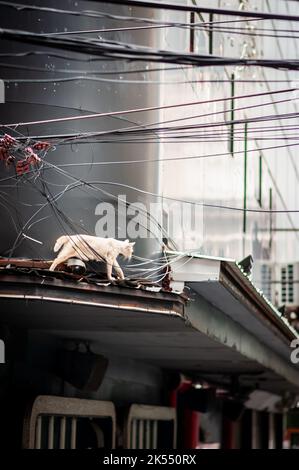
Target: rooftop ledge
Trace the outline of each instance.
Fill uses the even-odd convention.
[[[260,289],[258,289],[236,261],[229,259],[214,257],[210,257],[198,254],[186,254],[177,252],[179,259],[171,264],[171,275],[172,281],[170,285],[173,291],[181,292],[185,287],[189,287],[218,308],[238,322],[243,324],[248,329],[255,333],[258,322],[264,325],[285,340],[289,342],[299,337],[299,333],[292,327],[286,319],[263,293]],[[248,315],[250,311],[250,322]],[[246,316],[244,308],[247,310]]]
[[[224,383],[232,373],[241,376],[243,385],[253,387],[260,380],[261,388],[280,394],[282,390],[291,389],[296,393],[299,389],[299,369],[290,360],[290,342],[299,335],[255,286],[235,262],[231,260],[178,253],[179,257],[170,266],[168,289],[141,279],[112,283],[104,279],[84,279],[62,271],[53,273],[48,271],[49,262],[29,260],[0,260],[0,322],[38,332],[47,332],[63,338],[79,338],[92,341],[94,350],[104,355],[115,354],[138,359],[157,366],[175,370]]]

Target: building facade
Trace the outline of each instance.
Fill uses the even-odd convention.
[[[43,155],[44,167],[18,176],[13,165],[1,164],[1,272],[1,337],[5,352],[5,363],[1,365],[1,425],[5,431],[7,447],[123,447],[127,448],[204,447],[281,447],[284,433],[284,414],[296,404],[299,384],[298,366],[290,360],[292,342],[298,341],[298,333],[277,309],[283,302],[296,306],[296,269],[287,268],[298,260],[298,213],[274,213],[298,208],[295,115],[297,111],[295,72],[253,67],[190,67],[142,61],[110,60],[78,51],[61,50],[52,42],[21,41],[8,35],[1,39],[1,78],[5,84],[5,103],[0,105],[2,131],[27,146],[26,142],[51,141],[51,149]],[[284,29],[286,23],[250,21],[224,15],[151,9],[97,2],[65,2],[64,12],[60,2],[41,3],[35,8],[25,0],[23,9],[16,11],[13,5],[0,5],[2,28],[71,37],[78,31],[90,39],[100,39],[108,48],[120,43],[197,54],[241,58],[297,58],[296,39],[275,38],[274,27]],[[55,240],[62,234],[80,233],[136,240],[136,258],[123,266],[127,279],[122,283],[109,283],[92,264],[83,275],[68,271],[66,266],[56,273],[49,273]],[[296,2],[242,1],[198,1],[201,6],[270,11],[296,14]],[[250,255],[255,259],[252,278],[236,262]]]

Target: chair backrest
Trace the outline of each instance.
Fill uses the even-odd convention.
[[[116,423],[115,408],[113,402],[82,399],[54,396],[41,395],[37,397],[28,409],[24,419],[23,432],[23,448],[36,449],[44,448],[49,449],[59,448],[57,449],[96,448],[102,447],[109,448],[115,448]]]
[[[130,406],[125,423],[124,442],[124,447],[130,449],[147,449],[170,448],[176,448],[176,412],[174,408],[133,404]]]

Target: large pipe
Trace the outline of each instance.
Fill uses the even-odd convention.
[[[159,146],[155,142],[151,144],[119,144],[113,143],[61,145],[47,154],[47,161],[54,165],[84,162],[90,162],[86,167],[64,167],[72,176],[59,175],[56,170],[48,170],[43,174],[48,187],[43,189],[38,179],[16,185],[16,179],[9,180],[10,187],[0,187],[8,193],[9,203],[1,198],[1,227],[0,254],[33,258],[53,258],[52,250],[55,240],[66,228],[69,233],[84,233],[106,235],[101,217],[105,208],[99,204],[109,202],[117,205],[115,197],[123,194],[128,202],[142,203],[148,208],[153,199],[149,196],[140,194],[124,186],[119,187],[99,184],[98,188],[110,193],[112,196],[82,185],[65,193],[57,203],[59,210],[68,217],[72,227],[62,222],[56,211],[48,205],[41,210],[39,205],[48,201],[36,188],[44,190],[50,198],[75,181],[108,181],[141,188],[147,191],[157,193],[159,189],[158,164],[92,166],[93,161],[149,159],[156,158],[159,152]],[[109,77],[119,79],[117,83],[89,81],[38,83],[11,83],[6,85],[6,104],[0,104],[1,123],[38,120],[128,109],[159,105],[159,95],[153,85],[122,84],[123,77],[121,73]],[[109,70],[132,70],[137,67],[134,63],[104,60],[87,62],[88,56],[77,53],[64,53],[69,58],[63,59],[48,54],[58,52],[47,48],[35,47],[25,44],[1,41],[1,53],[21,53],[37,49],[45,54],[22,57],[5,57],[0,60],[14,67],[1,66],[1,79],[23,79],[54,78],[80,74],[82,70],[92,74]],[[109,28],[120,28],[132,26],[132,22],[110,20],[105,18],[91,18],[39,11],[14,10],[0,5],[1,25],[6,28],[26,30],[37,33],[47,33]],[[153,121],[159,121],[159,110],[116,118],[104,118],[17,128],[6,131],[16,136],[18,131],[25,135],[44,135],[100,131],[140,125]],[[161,12],[148,9],[136,9],[126,6],[89,2],[80,3],[70,0],[62,5],[65,10],[95,10],[118,15],[160,18]],[[153,46],[159,37],[159,29],[104,33],[102,37],[108,40],[115,40]],[[148,257],[161,246],[160,239],[149,237],[137,240],[135,253]],[[121,228],[122,219],[115,218],[115,238],[133,238]],[[14,175],[13,168],[7,169],[0,161],[0,179]],[[61,2],[56,0],[50,4],[51,8],[61,8]],[[133,77],[142,80],[144,75],[138,74]],[[88,34],[87,36],[97,37],[99,34]],[[24,0],[24,4],[30,4],[30,0]],[[24,236],[20,233],[24,226]],[[145,62],[142,67],[149,66]]]

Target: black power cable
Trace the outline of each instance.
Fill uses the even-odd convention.
[[[38,34],[25,31],[0,28],[0,38],[24,43],[37,44],[42,46],[71,51],[76,53],[80,53],[94,55],[105,60],[109,59],[114,60],[147,61],[165,63],[170,63],[201,66],[201,67],[237,65],[250,66],[258,66],[278,69],[291,70],[299,70],[299,60],[295,59],[287,59],[283,60],[275,59],[253,59],[221,57],[210,55],[204,55],[183,53],[178,51],[170,51],[160,50],[128,44],[120,42],[111,42],[105,41],[54,37],[43,34]]]
[[[299,22],[299,16],[295,15],[290,15],[275,13],[260,12],[254,11],[236,10],[219,8],[215,8],[191,5],[185,5],[176,3],[158,2],[139,0],[92,0],[96,3],[106,3],[117,4],[147,8],[153,8],[166,10],[181,11],[201,13],[211,13],[221,15],[225,15],[242,17],[251,18],[275,20],[295,21]]]

